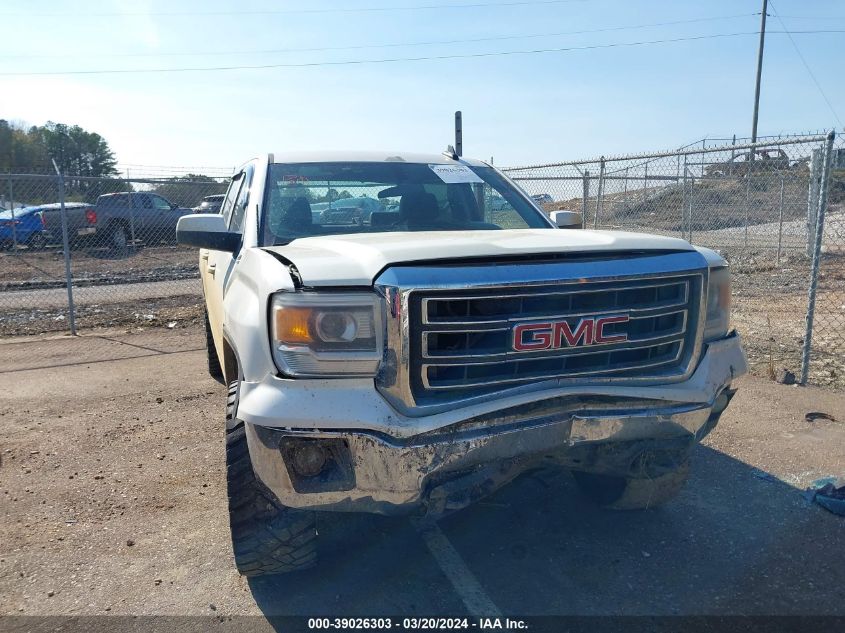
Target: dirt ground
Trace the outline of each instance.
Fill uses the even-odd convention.
[[[815,478],[845,474],[845,394],[828,390],[783,386],[750,376],[738,380],[739,392],[718,428],[695,453],[692,479],[678,499],[661,510],[621,514],[599,510],[578,496],[568,474],[550,471],[523,477],[480,504],[440,521],[439,530],[459,561],[458,571],[404,518],[330,514],[319,518],[321,566],[299,575],[247,581],[235,574],[228,537],[223,452],[223,388],[205,374],[201,329],[107,330],[82,337],[30,337],[0,342],[0,500],[0,615],[100,615],[105,614],[226,615],[458,615],[467,613],[467,586],[480,593],[503,614],[845,614],[845,520],[803,500],[800,493]],[[825,413],[833,419],[809,416],[812,411]]]
[[[128,254],[118,255],[105,248],[71,248],[71,270],[75,284],[96,283],[118,284],[127,281],[135,282],[179,279],[197,276],[197,254],[196,249],[171,245],[153,245],[134,248]],[[0,251],[0,290],[62,286],[65,280],[64,258],[61,248],[51,246],[42,250],[12,249]]]

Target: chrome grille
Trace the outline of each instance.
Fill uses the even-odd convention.
[[[683,357],[690,315],[690,302],[695,276],[650,281],[582,283],[570,287],[515,289],[501,293],[421,293],[411,301],[411,313],[419,312],[412,354],[419,368],[420,386],[425,390],[473,389],[492,385],[527,382],[560,377],[582,377],[639,372],[646,369],[655,371],[676,366]],[[538,324],[566,322],[575,332],[581,319],[624,314],[628,322],[612,324],[604,333],[608,336],[626,335],[627,341],[586,346],[563,346],[557,349],[534,351],[514,351],[513,346],[513,327],[518,324]]]
[[[695,251],[607,254],[602,257],[569,255],[482,262],[445,262],[388,267],[375,282],[375,288],[386,298],[386,349],[375,384],[381,393],[405,415],[423,415],[514,393],[571,386],[666,384],[686,379],[694,369],[702,347],[704,297],[708,272],[706,259]],[[513,345],[514,329],[517,324],[554,323],[577,335],[580,320],[596,321],[612,318],[603,331],[605,338],[585,344],[574,335],[558,348],[516,352]],[[611,337],[624,333],[629,340],[615,342]],[[628,321],[616,323],[614,317],[627,317]]]

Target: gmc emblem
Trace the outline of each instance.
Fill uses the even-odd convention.
[[[583,347],[600,344],[623,342],[628,340],[627,334],[605,335],[605,327],[610,324],[629,322],[629,315],[617,315],[604,317],[590,317],[582,319],[573,330],[567,321],[525,323],[514,326],[513,331],[513,350],[519,352],[536,351],[569,347]]]

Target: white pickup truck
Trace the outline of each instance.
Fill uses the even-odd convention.
[[[433,518],[464,507],[528,470],[557,466],[571,471],[580,489],[606,507],[626,509],[653,507],[677,495],[688,474],[690,449],[714,427],[733,396],[732,381],[748,369],[738,335],[729,330],[730,280],[726,262],[716,253],[674,238],[619,232],[581,230],[569,212],[548,215],[493,165],[445,154],[272,154],[247,162],[235,173],[219,214],[186,215],[178,220],[178,242],[198,247],[206,308],[209,371],[229,387],[226,432],[229,508],[235,561],[241,574],[256,575],[303,569],[316,561],[316,517],[319,512],[409,512]],[[348,198],[374,200],[366,214],[313,212]]]

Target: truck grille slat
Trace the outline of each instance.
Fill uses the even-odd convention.
[[[507,350],[510,340],[511,326],[468,331],[452,331],[439,329],[426,331],[422,336],[422,359],[435,359],[441,363],[453,359],[472,361],[474,359],[500,359],[516,353]],[[682,340],[685,336],[687,309],[678,311],[633,317],[630,321],[627,343],[628,347],[638,347],[644,344],[656,345],[667,340]],[[560,356],[575,353],[578,348],[564,348],[548,352],[522,353],[521,356],[549,354]],[[550,320],[558,320],[564,317],[553,316]],[[604,347],[597,344],[593,348]]]
[[[471,372],[471,366],[456,366],[464,374],[458,379],[451,378],[445,366],[423,366],[426,373],[422,381],[428,390],[449,390],[549,379],[548,367],[532,371],[531,363],[524,361],[510,363],[510,369],[495,372],[495,378],[489,378],[493,372],[483,371]],[[682,350],[676,344],[669,353],[662,359],[657,358],[648,362],[623,363],[611,369],[605,368],[608,364],[608,354],[604,353],[596,362],[596,366],[605,366],[601,369],[588,368],[567,370],[564,360],[556,373],[564,374],[568,377],[579,377],[616,374],[633,369],[652,369],[675,364]],[[430,373],[433,369],[439,374],[433,380]],[[643,355],[647,358],[653,355],[649,350]],[[482,369],[489,366],[477,366]]]

